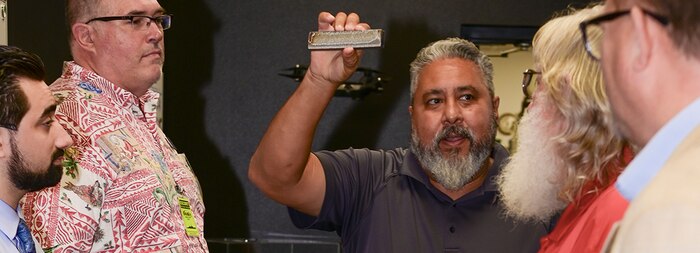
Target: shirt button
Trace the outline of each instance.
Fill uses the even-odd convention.
[[[455,228],[454,226],[451,226],[449,229],[451,233],[454,233],[456,229]]]

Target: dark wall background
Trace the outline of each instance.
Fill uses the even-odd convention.
[[[325,10],[333,13],[340,11],[356,12],[373,27],[386,29],[385,48],[367,50],[361,66],[381,70],[392,78],[382,94],[373,94],[362,100],[335,98],[329,106],[316,134],[313,149],[334,149],[352,147],[390,148],[407,145],[410,132],[410,123],[407,111],[408,99],[408,65],[419,49],[437,39],[459,36],[460,24],[541,25],[557,10],[563,9],[572,3],[579,7],[589,1],[551,0],[442,0],[438,1],[416,0],[337,0],[333,1],[281,0],[235,1],[227,0],[172,0],[160,2],[174,16],[173,27],[166,32],[164,130],[181,151],[187,154],[203,188],[206,207],[205,233],[208,238],[232,237],[241,238],[283,235],[311,235],[334,236],[330,233],[297,230],[290,222],[284,207],[269,200],[247,181],[247,164],[269,122],[298,84],[292,80],[278,75],[281,70],[299,64],[307,64],[309,58],[305,43],[308,32],[317,29],[317,12]],[[51,83],[60,73],[62,61],[70,59],[63,19],[63,1],[23,0],[9,3],[9,43],[37,53],[45,60],[48,71],[47,83]]]

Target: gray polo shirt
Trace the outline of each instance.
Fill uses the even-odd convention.
[[[309,216],[290,208],[289,213],[295,225],[300,228],[311,228],[329,231],[336,231],[342,240],[344,252],[536,252],[539,247],[539,238],[547,233],[545,225],[532,223],[517,223],[505,217],[502,207],[497,197],[497,188],[494,181],[508,155],[505,149],[497,143],[492,152],[494,162],[483,185],[472,192],[454,201],[430,184],[429,180],[416,158],[409,150],[400,148],[388,151],[363,149],[353,149],[315,152],[324,167],[326,179],[326,192],[323,205],[318,217]]]

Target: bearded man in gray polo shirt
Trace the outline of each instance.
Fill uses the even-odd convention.
[[[411,65],[411,105],[412,137],[410,149],[400,148],[389,151],[362,149],[310,152],[315,128],[337,87],[357,69],[362,52],[351,48],[333,51],[312,51],[310,66],[301,84],[273,120],[251,160],[249,171],[249,179],[271,198],[289,207],[292,219],[296,226],[337,232],[342,238],[344,252],[535,252],[539,246],[539,238],[546,233],[544,224],[517,223],[504,217],[493,180],[508,155],[503,147],[494,143],[499,100],[494,94],[491,62],[471,42],[459,39],[447,39],[433,43],[421,51]],[[325,12],[319,15],[319,31],[368,30],[370,25],[361,22],[357,14],[339,13],[335,16]]]

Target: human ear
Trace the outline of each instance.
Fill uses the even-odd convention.
[[[559,88],[558,86],[559,92],[559,96],[568,96],[572,94],[570,94],[575,89],[573,88],[572,87],[572,77],[570,73],[563,73],[559,78]],[[551,92],[554,93],[556,92]]]
[[[631,9],[630,17],[631,15],[633,33],[632,37],[634,49],[632,57],[633,61],[633,68],[636,70],[641,70],[647,67],[650,61],[651,56],[654,43],[650,29],[650,20],[639,7],[636,6]]]
[[[8,158],[12,153],[11,141],[11,131],[3,127],[1,128],[0,129],[0,159]]]
[[[71,27],[73,36],[73,40],[76,45],[89,51],[95,52],[94,43],[94,30],[89,24],[76,23]]]
[[[493,110],[496,117],[497,119],[498,117],[498,111],[500,103],[500,97],[494,95],[494,97],[492,101]]]

